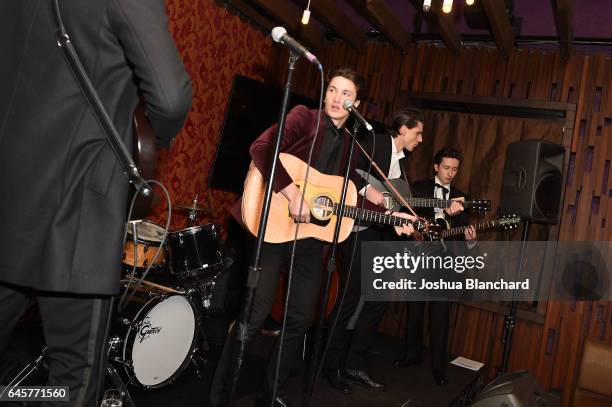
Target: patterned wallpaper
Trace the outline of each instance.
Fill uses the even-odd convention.
[[[214,0],[166,0],[171,30],[192,82],[193,90],[193,105],[184,128],[175,139],[171,147],[160,152],[158,170],[160,181],[168,188],[173,205],[180,202],[191,202],[195,195],[199,194],[199,202],[205,204],[205,197],[209,192],[207,188],[208,173],[213,161],[229,95],[234,75],[239,74],[263,81],[272,42],[266,35],[230,13],[222,6],[216,4]],[[212,190],[215,222],[223,224],[237,195]],[[160,224],[166,223],[167,206],[163,203],[155,206],[151,219]],[[171,230],[185,228],[187,220],[185,214],[174,210],[172,217]],[[213,219],[204,217],[198,220],[198,224],[211,223]]]

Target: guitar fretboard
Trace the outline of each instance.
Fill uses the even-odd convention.
[[[445,230],[441,232],[441,237],[444,238],[458,235],[463,233],[469,226],[473,226],[478,231],[496,227],[501,223],[497,220],[493,220],[489,221],[486,221],[471,225],[455,227]]]
[[[451,206],[452,200],[448,200],[436,198],[409,198],[405,201],[412,206],[418,207],[437,208],[447,208]],[[464,207],[468,207],[473,205],[477,202],[473,201],[459,201]]]
[[[405,218],[384,213],[352,206],[345,206],[344,209],[343,216],[361,220],[368,222],[378,223],[387,225],[398,226],[415,223]],[[334,202],[333,207],[334,214],[338,216],[341,206]],[[421,229],[421,223],[419,220],[416,225],[417,229]]]

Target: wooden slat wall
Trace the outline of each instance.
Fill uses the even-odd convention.
[[[316,54],[324,66],[326,76],[334,68],[348,66],[356,69],[366,78],[368,100],[360,105],[360,110],[366,112],[369,118],[382,121],[391,114],[402,68],[402,54],[390,44],[375,42],[368,42],[365,50],[359,53],[342,42],[328,42],[326,47]],[[300,61],[295,69],[293,92],[316,99],[319,97],[320,81],[319,75],[313,65]],[[268,69],[270,81],[284,87],[287,76],[287,64],[288,54],[283,48],[274,48]]]
[[[405,55],[386,44],[369,42],[366,51],[359,54],[340,43],[328,43],[320,56],[326,68],[344,65],[356,67],[368,79],[370,99],[365,111],[370,118],[383,121],[392,113],[397,93],[401,91],[419,91],[478,96],[492,96],[517,100],[538,100],[575,103],[577,107],[575,124],[564,136],[564,144],[570,148],[562,216],[558,231],[559,240],[612,240],[612,178],[610,171],[612,152],[612,59],[604,55],[576,55],[564,62],[558,52],[533,50],[516,50],[507,58],[502,58],[495,48],[465,47],[461,55],[455,56],[442,46],[412,44]],[[544,324],[519,319],[515,327],[510,369],[530,369],[545,388],[560,392],[564,405],[571,404],[582,346],[585,337],[612,343],[612,306],[610,302],[551,302],[546,305]],[[450,352],[487,362],[487,374],[490,379],[497,372],[502,356],[503,315],[461,304],[455,306],[451,318]],[[403,335],[406,307],[402,304],[394,304],[382,323],[382,331],[394,335]],[[298,73],[297,91],[315,97],[318,91],[316,71],[309,67],[299,67],[308,75]],[[284,83],[285,76],[275,69],[278,84]],[[278,57],[276,61],[284,61],[287,57]]]

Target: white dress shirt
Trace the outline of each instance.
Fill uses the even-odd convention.
[[[440,187],[434,186],[434,198],[448,200],[450,195],[450,184],[445,184],[441,182],[436,175],[434,182],[448,189],[447,195]],[[445,212],[444,212],[443,208],[434,208],[435,219],[441,218],[445,218],[446,216]]]

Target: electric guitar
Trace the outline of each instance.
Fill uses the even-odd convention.
[[[440,208],[444,209],[450,207],[453,200],[440,199],[436,198],[415,198],[411,197],[410,189],[407,183],[403,179],[398,178],[389,180],[390,184],[397,190],[410,206],[422,208]],[[373,176],[362,170],[356,169],[357,173],[372,186],[383,194],[384,200],[383,206],[387,209],[393,211],[399,211],[402,206],[387,189],[386,186]],[[464,200],[460,201],[464,208],[470,208],[476,212],[487,212],[491,210],[491,200]]]
[[[308,183],[304,183],[307,164],[298,158],[289,154],[281,153],[279,159],[283,166],[302,192],[311,212],[311,223],[300,223],[297,239],[312,238],[328,242],[333,240],[335,226],[341,209],[343,218],[340,228],[339,242],[344,241],[350,234],[355,220],[397,226],[412,224],[416,231],[425,232],[429,223],[422,220],[412,222],[404,218],[357,207],[357,191],[354,183],[349,180],[345,208],[340,207],[340,193],[344,179],[343,177],[324,174],[310,167]],[[243,223],[253,235],[257,236],[263,204],[266,183],[258,169],[251,163],[245,182],[241,205]],[[294,240],[297,224],[290,215],[287,200],[281,193],[273,193],[264,241],[270,243],[280,243]]]
[[[501,218],[488,221],[484,221],[476,224],[456,227],[451,228],[447,221],[442,218],[436,219],[434,223],[430,224],[427,232],[424,233],[429,240],[435,241],[463,234],[469,226],[473,226],[477,231],[496,228],[510,229],[517,228],[519,223],[521,222],[521,218],[515,215],[506,215]]]

